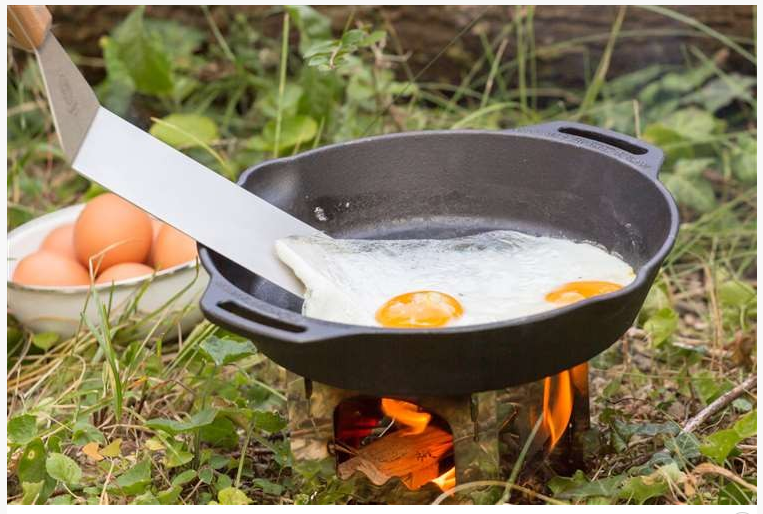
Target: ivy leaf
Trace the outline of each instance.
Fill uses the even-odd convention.
[[[137,495],[145,492],[147,488],[151,483],[151,465],[150,460],[146,459],[133,466],[117,478],[113,486],[109,487],[109,491],[129,496]]]
[[[149,131],[155,137],[176,148],[185,148],[201,146],[210,144],[219,138],[218,125],[209,117],[197,114],[188,114],[174,113],[154,122]]]
[[[265,479],[256,478],[251,481],[253,485],[260,488],[266,494],[276,496],[280,496],[284,488],[279,484],[271,482]]]
[[[234,487],[228,487],[219,491],[218,496],[218,500],[221,505],[247,505],[253,502],[242,491]]]
[[[172,93],[174,86],[172,71],[172,62],[168,53],[162,46],[158,38],[149,34],[145,29],[143,19],[144,7],[135,8],[113,33],[113,38],[116,45],[116,54],[131,78],[137,91],[145,94],[162,96]]]
[[[662,481],[656,480],[651,480],[649,477],[640,476],[633,477],[625,481],[618,495],[622,499],[629,501],[634,501],[638,504],[642,504],[648,499],[664,495],[668,490],[668,484]]]
[[[232,449],[238,445],[239,439],[234,423],[228,418],[219,414],[213,423],[201,428],[199,434],[201,441],[209,443],[221,448]]]
[[[286,425],[286,421],[281,416],[276,413],[264,411],[253,411],[253,422],[255,427],[266,432],[275,433],[281,431]]]
[[[104,457],[108,457],[113,458],[117,457],[121,455],[121,446],[122,440],[121,438],[117,438],[108,445],[103,448],[99,453]]]
[[[717,77],[711,80],[700,89],[687,96],[683,99],[682,103],[687,104],[694,103],[711,112],[715,112],[729,104],[733,101],[739,99],[747,101],[753,101],[749,91],[756,84],[756,79],[753,77],[741,75],[737,73],[732,73],[722,77]]]
[[[732,151],[731,167],[734,177],[745,184],[756,184],[757,180],[757,140],[744,132],[737,140],[737,144]]]
[[[661,345],[674,333],[678,326],[678,315],[672,308],[666,307],[656,312],[648,319],[644,325],[644,329],[651,334],[653,345],[657,347]]]
[[[32,344],[44,351],[46,351],[54,345],[58,341],[59,337],[58,333],[52,332],[43,332],[41,333],[37,333],[32,336]]]
[[[194,430],[210,424],[213,422],[217,414],[217,410],[213,408],[207,408],[198,412],[185,421],[178,421],[165,418],[156,418],[146,421],[145,425],[151,429],[163,431],[173,436],[177,434]]]
[[[662,309],[671,307],[671,303],[662,285],[654,284],[650,289],[645,300],[640,313],[640,320],[644,321]]]
[[[705,442],[700,447],[700,451],[705,455],[709,457],[719,464],[723,463],[739,442],[757,434],[757,411],[753,410],[738,420],[731,428],[719,431],[712,434],[705,438]]]
[[[757,411],[751,411],[736,422],[733,427],[742,440],[756,435],[757,431]]]
[[[200,347],[204,357],[213,362],[219,366],[231,363],[256,353],[256,348],[249,340],[240,341],[224,338],[219,338],[215,336],[210,336],[200,343]]]
[[[664,184],[679,203],[688,207],[699,213],[705,213],[714,209],[717,204],[715,193],[710,183],[705,178],[688,178],[685,176],[673,173],[669,173],[664,175],[662,180]]]
[[[82,471],[76,462],[67,456],[60,453],[52,453],[47,457],[45,465],[47,473],[53,478],[62,482],[68,485],[78,485],[82,477]]]
[[[171,505],[176,503],[182,490],[181,486],[173,486],[168,489],[159,492],[156,497],[161,505]]]
[[[673,168],[673,173],[688,178],[695,178],[702,177],[702,172],[713,165],[715,161],[714,159],[706,158],[700,158],[698,159],[679,159],[675,164]]]
[[[8,421],[7,428],[7,436],[9,441],[13,443],[22,445],[27,443],[36,437],[37,433],[36,420],[35,416],[28,414],[24,414],[12,418]]]
[[[723,126],[722,122],[714,117],[711,113],[706,110],[693,107],[678,110],[663,120],[663,125],[674,131],[681,136],[689,140],[704,140]]]
[[[563,499],[583,499],[591,497],[612,497],[616,495],[621,484],[625,478],[622,474],[614,476],[600,479],[590,482],[583,483],[579,481],[578,485],[567,488],[555,496],[558,498]]]

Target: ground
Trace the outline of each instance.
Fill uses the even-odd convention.
[[[289,8],[283,17],[283,31],[299,38],[268,38],[239,16],[223,34],[211,19],[207,33],[172,21],[146,18],[138,8],[101,42],[103,58],[79,63],[106,72],[96,89],[103,104],[232,179],[252,163],[347,139],[386,132],[443,128],[507,128],[558,119],[577,120],[635,135],[663,148],[667,156],[660,176],[680,204],[682,221],[679,237],[634,325],[622,339],[591,362],[593,430],[587,435],[588,469],[541,484],[518,484],[510,502],[750,504],[756,502],[756,199],[756,79],[728,67],[729,55],[755,63],[753,40],[730,39],[688,19],[685,27],[717,39],[722,49],[710,56],[687,44],[683,66],[655,64],[628,75],[608,77],[609,63],[618,58],[619,16],[614,22],[604,56],[586,72],[586,89],[562,91],[536,81],[535,59],[544,49],[532,39],[532,8],[510,21],[507,30],[485,43],[485,55],[464,72],[461,84],[417,83],[405,60],[405,42],[377,27],[358,26],[350,19],[341,38],[330,35],[327,21],[310,8]],[[256,346],[204,321],[179,342],[173,330],[141,338],[135,330],[141,317],[129,312],[118,319],[104,319],[69,340],[27,332],[8,314],[8,503],[361,503],[367,501],[350,483],[323,477],[318,470],[292,465],[283,415],[285,395],[262,369]],[[59,148],[38,71],[26,54],[8,51],[8,229],[63,206],[79,203],[103,192],[67,167]],[[456,495],[456,501],[492,501],[467,489]]]

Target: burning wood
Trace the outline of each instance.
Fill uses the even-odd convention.
[[[376,440],[358,450],[356,455],[338,465],[338,475],[343,479],[348,479],[357,471],[363,472],[374,485],[382,485],[393,477],[399,477],[409,489],[416,489],[439,476],[439,461],[451,450],[454,442],[450,433],[430,424],[417,434],[410,434],[403,430],[399,430]]]

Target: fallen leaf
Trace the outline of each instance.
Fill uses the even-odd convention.
[[[98,450],[100,445],[96,442],[90,442],[82,447],[82,452],[90,459],[96,462],[103,460],[104,457],[100,454]]]
[[[109,457],[113,458],[121,455],[121,447],[122,439],[117,438],[108,445],[101,450],[100,449],[100,454],[105,457]]]

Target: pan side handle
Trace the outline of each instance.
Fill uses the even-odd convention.
[[[226,281],[212,275],[200,302],[201,309],[207,319],[217,324],[244,335],[254,335],[256,344],[256,336],[265,337],[287,343],[305,343],[318,342],[330,338],[348,335],[348,330],[341,327],[333,327],[319,321],[297,315],[287,316],[268,311],[252,304],[252,299]]]
[[[638,169],[653,179],[657,179],[660,167],[664,159],[664,152],[657,147],[636,138],[610,130],[575,122],[559,121],[518,128],[507,131],[514,133],[526,133],[562,141],[577,146],[613,157]]]

